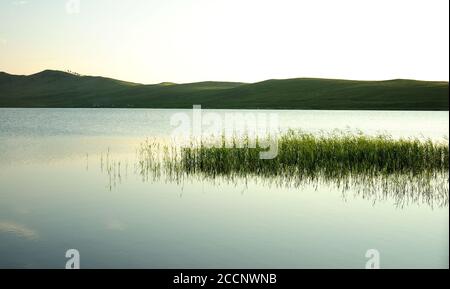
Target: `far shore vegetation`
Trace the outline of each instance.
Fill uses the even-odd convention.
[[[328,110],[432,110],[449,111],[449,84],[444,81],[425,81],[398,79],[381,81],[365,81],[309,78],[275,79],[254,83],[208,81],[195,83],[179,84],[168,82],[151,85],[139,84],[101,77],[85,76],[77,73],[47,70],[30,76],[16,75],[0,72],[0,107],[40,107],[63,108],[191,108],[199,103],[203,108],[218,109],[305,109]]]

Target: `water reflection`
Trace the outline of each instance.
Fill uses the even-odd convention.
[[[16,236],[22,238],[29,240],[35,240],[39,238],[39,234],[34,229],[30,228],[25,225],[14,222],[6,221],[1,221],[0,219],[0,233],[11,234]]]
[[[248,184],[263,186],[267,188],[294,188],[298,191],[323,188],[341,191],[343,200],[347,201],[351,198],[361,198],[373,203],[388,201],[393,201],[395,207],[400,208],[415,204],[427,205],[431,208],[448,207],[449,197],[448,147],[441,148],[433,142],[431,148],[426,146],[423,164],[415,162],[410,162],[413,168],[404,167],[388,170],[372,166],[362,168],[359,164],[356,169],[344,169],[340,167],[324,168],[317,166],[310,170],[304,170],[297,167],[284,167],[278,170],[248,169],[248,159],[229,169],[221,169],[218,163],[208,163],[202,160],[196,160],[196,164],[192,165],[192,155],[186,161],[185,149],[172,146],[166,141],[160,140],[146,140],[136,150],[136,158],[132,165],[133,173],[144,182],[155,183],[171,183],[183,188],[185,184],[194,183],[207,183],[215,186],[226,185],[232,185],[236,187],[244,187],[243,192]],[[122,183],[129,173],[129,161],[114,158],[109,149],[100,156],[100,170],[108,176],[108,189],[111,190]],[[431,149],[436,149],[441,156],[431,156]],[[392,162],[399,166],[400,161],[395,158]],[[436,161],[429,161],[433,157],[440,160]],[[200,158],[199,154],[194,158]]]
[[[112,188],[117,186],[117,185],[122,183],[122,178],[128,178],[128,160],[122,161],[118,161],[112,158],[111,153],[109,147],[105,154],[101,153],[100,158],[100,169],[102,173],[106,173],[109,179],[108,182],[108,189],[112,191]],[[88,171],[88,164],[85,165]]]
[[[399,187],[399,191],[383,189],[383,183],[371,178],[358,180],[362,188],[358,190],[350,176],[345,179],[314,174],[286,174],[230,173],[214,176],[206,171],[169,170],[162,162],[149,163],[139,156],[139,146],[146,136],[166,136],[171,132],[170,117],[176,111],[132,110],[0,109],[0,268],[63,268],[66,261],[63,254],[71,247],[81,251],[83,268],[324,268],[362,268],[366,260],[364,254],[368,248],[378,248],[383,251],[384,268],[448,268],[448,183],[440,195],[433,189],[407,193]],[[355,112],[279,111],[283,127],[300,126],[312,131],[327,130],[348,126],[375,134],[377,130],[386,130],[397,138],[422,134],[435,140],[448,135],[448,112]],[[448,169],[430,178],[442,183],[448,179]],[[427,186],[411,180],[419,189]],[[385,186],[391,186],[395,180],[387,180]]]

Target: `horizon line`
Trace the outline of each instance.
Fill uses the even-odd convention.
[[[35,73],[27,74],[17,74],[9,73],[5,71],[0,71],[2,73],[13,76],[21,76],[28,77],[40,74],[46,72],[57,72],[75,76],[80,77],[98,77],[128,83],[147,86],[152,85],[169,84],[178,85],[182,85],[199,83],[214,82],[230,83],[253,84],[269,81],[283,80],[306,79],[336,80],[352,81],[363,82],[373,82],[402,81],[434,82],[442,82],[449,83],[449,80],[427,80],[407,78],[376,79],[374,80],[350,79],[342,78],[312,77],[300,77],[278,78],[271,78],[258,81],[254,82],[247,82],[226,80],[209,80],[189,82],[181,82],[183,83],[168,81],[164,81],[157,83],[146,83],[136,82],[120,79],[115,78],[107,76],[82,74],[74,71],[68,70],[49,69],[45,69]]]

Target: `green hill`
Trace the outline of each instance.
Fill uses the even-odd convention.
[[[285,109],[322,109],[400,110],[448,110],[449,106],[448,82],[437,82],[408,80],[368,81],[361,81],[305,78],[280,80],[270,80],[251,84],[231,82],[206,82],[179,84],[167,82],[154,85],[146,85],[121,81],[103,77],[81,76],[59,71],[48,70],[28,76],[12,75],[0,71],[0,107],[126,107],[149,108],[188,108],[197,103],[206,108]]]

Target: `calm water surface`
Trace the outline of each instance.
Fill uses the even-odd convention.
[[[368,249],[377,249],[381,255],[381,266],[385,268],[409,267],[443,268],[449,266],[449,206],[434,206],[412,201],[402,206],[389,198],[375,200],[327,186],[307,186],[300,188],[274,187],[250,180],[247,184],[190,180],[180,184],[159,180],[145,181],[135,168],[137,147],[146,137],[167,136],[172,132],[170,117],[180,110],[74,109],[0,109],[0,268],[65,268],[65,251],[74,247],[80,251],[82,268],[339,268],[364,268],[366,261],[365,254]],[[281,129],[298,128],[313,132],[340,130],[361,131],[368,134],[388,133],[395,137],[409,137],[430,138],[436,141],[448,140],[448,112],[310,111],[272,111],[279,114]],[[102,164],[107,156],[121,162],[121,172],[112,179]]]

